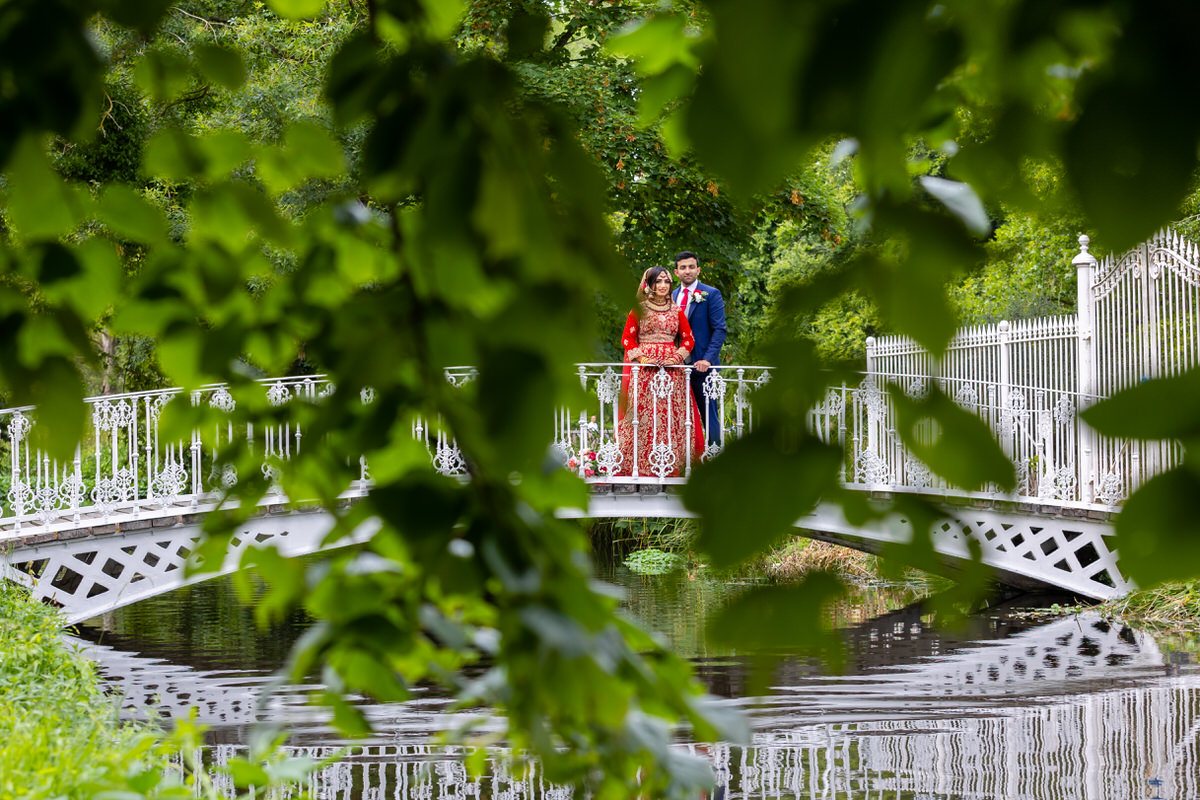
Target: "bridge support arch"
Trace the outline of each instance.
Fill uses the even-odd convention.
[[[1013,504],[991,503],[986,507],[946,503],[938,505],[946,516],[935,524],[931,536],[934,549],[942,559],[947,574],[953,576],[971,561],[972,542],[978,546],[981,562],[995,570],[998,581],[1021,589],[1066,591],[1088,599],[1105,600],[1123,596],[1135,587],[1120,573],[1112,538],[1114,532],[1109,519],[1092,519],[1082,515],[1069,515],[1074,509],[1051,509]],[[795,523],[807,536],[865,552],[878,552],[889,544],[908,543],[914,535],[910,521],[897,514],[861,527],[848,522],[837,504],[823,503]],[[592,494],[588,510],[564,510],[562,516],[583,518],[642,517],[690,518],[696,516],[685,508],[678,494],[664,492],[648,493],[611,492]]]
[[[252,547],[273,547],[287,557],[301,556],[366,540],[380,527],[378,518],[368,519],[348,536],[330,544],[325,541],[335,525],[335,516],[324,509],[291,510],[281,506],[255,517],[237,528],[220,568],[195,575],[185,568],[202,535],[203,512],[170,517],[162,517],[9,539],[5,545],[10,549],[0,561],[0,577],[28,587],[35,598],[60,606],[64,619],[69,625],[166,592],[236,571],[245,550]]]

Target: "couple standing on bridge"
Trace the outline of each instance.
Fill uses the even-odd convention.
[[[700,264],[696,253],[684,250],[675,257],[675,273],[681,285],[673,289],[670,271],[658,265],[645,271],[639,286],[635,307],[630,313],[622,335],[625,364],[618,435],[622,474],[632,474],[635,461],[638,475],[648,477],[669,477],[682,475],[687,459],[686,448],[691,447],[693,462],[704,452],[705,444],[718,445],[723,441],[719,401],[715,396],[705,399],[704,382],[720,364],[720,350],[727,334],[724,301],[718,288],[699,282]],[[687,417],[692,417],[691,438],[688,442]],[[661,369],[691,364],[692,369]],[[643,366],[634,373],[632,364]]]

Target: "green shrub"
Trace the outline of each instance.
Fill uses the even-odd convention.
[[[142,773],[142,791],[160,783],[163,773],[163,762],[142,762],[139,757],[151,751],[155,738],[142,729],[119,724],[115,702],[104,694],[92,663],[65,646],[60,634],[61,622],[52,609],[29,599],[25,592],[8,584],[0,584],[0,798],[90,798],[98,788],[127,788]]]

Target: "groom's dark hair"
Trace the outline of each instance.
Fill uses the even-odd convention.
[[[700,260],[696,253],[689,251],[682,251],[675,256],[674,263],[677,264],[682,260],[692,258],[696,259],[698,265]]]

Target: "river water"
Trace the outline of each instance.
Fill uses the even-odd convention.
[[[1200,671],[1194,656],[1200,636],[1161,637],[1104,621],[1094,614],[1049,618],[1027,614],[1048,598],[1019,598],[971,618],[965,629],[951,634],[934,627],[921,605],[919,587],[868,587],[830,613],[847,641],[849,657],[844,674],[829,675],[811,658],[783,658],[766,691],[751,693],[751,659],[709,647],[702,636],[702,617],[743,587],[701,576],[647,578],[612,565],[603,576],[628,591],[628,611],[669,638],[677,652],[691,659],[710,692],[746,712],[753,724],[750,746],[678,744],[711,760],[723,798],[820,798],[922,800],[961,798],[1107,799],[1200,798]],[[306,703],[304,686],[268,690],[272,674],[307,623],[300,615],[266,633],[255,628],[250,610],[240,605],[227,578],[172,592],[84,624],[78,643],[124,697],[127,715],[173,717],[197,706],[200,721],[211,727],[212,757],[217,763],[243,751],[254,722],[283,722],[292,733],[289,746],[299,753],[324,758],[343,745],[327,725],[327,713]],[[303,788],[317,798],[431,800],[566,798],[568,793],[543,781],[534,769],[517,778],[493,760],[483,778],[471,779],[455,757],[432,742],[435,736],[464,722],[436,691],[418,690],[410,702],[366,706],[377,736],[350,748],[347,758],[312,777]]]

